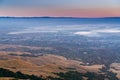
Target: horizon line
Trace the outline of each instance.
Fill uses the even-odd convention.
[[[120,18],[120,16],[116,17],[117,16],[104,17],[68,17],[62,16],[64,17],[60,16],[0,16],[0,18]]]

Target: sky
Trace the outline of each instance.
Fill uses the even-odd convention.
[[[8,16],[29,17],[47,16],[60,17],[120,17],[120,0],[0,0],[0,16]]]

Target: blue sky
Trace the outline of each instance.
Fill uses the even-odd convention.
[[[97,16],[99,17],[104,16],[102,17],[107,16],[120,16],[120,0],[0,0],[0,16],[64,16],[81,17],[97,17]],[[27,10],[29,11],[26,11]]]

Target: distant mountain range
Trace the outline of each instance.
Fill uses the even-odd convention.
[[[96,18],[98,17],[94,18],[86,18],[74,17],[51,17],[47,16],[39,17],[11,17],[7,16],[9,17],[4,16],[6,17],[2,16],[0,18],[61,18],[70,19],[68,18],[77,19],[120,19],[120,17],[100,17]]]

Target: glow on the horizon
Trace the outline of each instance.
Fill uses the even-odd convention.
[[[13,0],[1,0],[0,5],[0,16],[49,16],[62,17],[60,16],[65,17],[119,17],[120,15],[120,0],[84,0],[86,1],[80,0],[50,0],[20,0],[21,1]]]
[[[19,10],[21,9],[17,10],[18,9],[14,10],[8,10],[10,9],[6,10],[2,10],[0,9],[1,12],[0,13],[1,17],[2,15],[5,16],[49,16],[60,17],[58,16],[67,17],[115,17],[120,16],[120,10],[114,9],[105,9],[107,10],[103,9],[99,10],[101,9],[97,10],[98,9],[91,9],[90,10],[88,9],[89,10],[84,9],[86,10],[82,9],[66,10],[56,10],[58,9],[54,10],[56,9],[52,10],[47,9],[49,10],[38,10],[40,11],[36,10]]]

